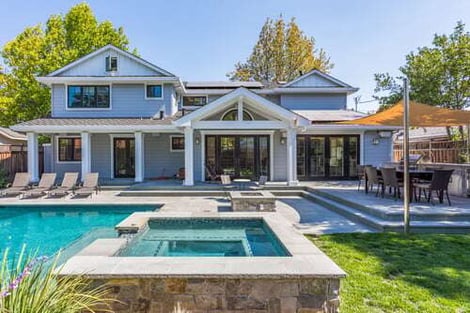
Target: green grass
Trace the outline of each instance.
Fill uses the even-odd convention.
[[[327,235],[309,238],[344,270],[349,274],[342,282],[340,295],[341,299],[341,313],[356,312],[470,312],[470,235],[423,234],[406,236],[401,234],[385,233],[381,234],[343,234]]]

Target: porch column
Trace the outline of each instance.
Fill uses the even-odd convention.
[[[194,184],[193,169],[194,164],[193,157],[194,159],[193,150],[193,129],[187,126],[184,130],[184,139],[185,145],[184,149],[185,157],[185,176],[184,185],[189,186],[193,186]]]
[[[27,161],[28,173],[32,182],[38,182],[39,180],[39,169],[38,142],[38,138],[36,133],[27,133]]]
[[[144,178],[144,146],[143,133],[141,132],[136,132],[134,133],[135,139],[135,182],[143,182]]]
[[[297,154],[296,139],[296,130],[293,128],[289,128],[287,131],[287,140],[286,144],[287,148],[287,174],[288,182],[287,182],[289,186],[294,186],[298,184],[297,175],[297,163],[296,158]]]
[[[91,172],[91,144],[90,133],[86,132],[82,132],[81,135],[81,180],[83,181],[84,178],[86,174]]]

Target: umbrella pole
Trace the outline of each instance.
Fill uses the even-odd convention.
[[[409,82],[407,78],[404,78],[404,119],[403,123],[404,127],[403,146],[403,156],[404,164],[403,162],[404,180],[404,233],[407,234],[409,233],[410,221],[410,189],[409,164]]]

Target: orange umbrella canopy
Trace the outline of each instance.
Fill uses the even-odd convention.
[[[437,127],[466,125],[470,123],[470,111],[446,109],[410,101],[409,107],[410,109],[410,126],[421,127]],[[339,122],[341,124],[393,126],[403,126],[404,112],[404,104],[402,100],[392,107],[384,111],[365,117],[349,121]]]

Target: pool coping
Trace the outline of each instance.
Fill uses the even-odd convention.
[[[131,278],[158,277],[162,278],[175,277],[216,278],[270,278],[274,279],[283,278],[342,278],[346,276],[345,272],[340,268],[308,239],[294,229],[291,224],[281,214],[274,212],[206,212],[202,213],[180,212],[135,212],[115,227],[127,230],[143,229],[150,218],[222,218],[245,219],[261,218],[268,225],[291,255],[278,257],[129,257],[113,256],[126,246],[127,240],[123,238],[107,239],[98,239],[67,261],[59,271],[59,275],[83,275],[90,278]]]

